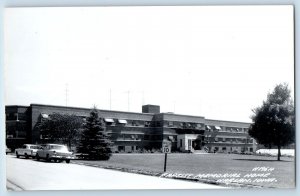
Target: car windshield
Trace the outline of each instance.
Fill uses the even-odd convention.
[[[30,146],[30,149],[39,149],[41,147],[37,146]]]
[[[56,145],[50,145],[50,147],[48,148],[52,149],[66,151],[68,150],[66,146]]]

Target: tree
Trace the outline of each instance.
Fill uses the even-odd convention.
[[[251,118],[252,118],[253,123],[250,127],[249,131],[249,135],[256,139],[258,143],[268,147],[276,146],[278,150],[278,154],[277,159],[279,161],[281,156],[280,149],[284,146],[288,145],[295,142],[295,114],[293,101],[291,97],[291,92],[287,84],[283,83],[285,84],[280,84],[275,87],[273,92],[268,94],[267,100],[263,102],[262,106],[258,107],[253,110],[254,114]]]
[[[80,143],[77,149],[79,154],[80,153],[86,155],[85,158],[96,160],[108,160],[110,157],[112,152],[111,149],[111,144],[112,144],[107,135],[104,124],[103,119],[99,118],[96,108],[95,108],[90,112],[90,116],[87,119],[82,132],[81,136]]]
[[[71,146],[76,143],[79,138],[80,134],[80,129],[82,126],[83,121],[82,118],[74,115],[62,114],[56,113],[52,113],[54,114],[49,115],[49,117],[40,123],[38,127],[39,127],[43,139],[49,142],[62,142],[62,143],[67,145],[71,150]]]

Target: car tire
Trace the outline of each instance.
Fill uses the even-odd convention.
[[[25,159],[28,159],[29,157],[26,152],[25,154]]]
[[[47,154],[46,159],[47,162],[51,162],[51,159],[49,158],[49,154]]]
[[[39,154],[36,154],[36,160],[39,161],[40,159]]]
[[[68,165],[70,163],[70,159],[67,159],[66,162]]]
[[[16,157],[19,158],[20,156],[17,151],[16,153]]]

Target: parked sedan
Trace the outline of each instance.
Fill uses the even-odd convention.
[[[25,144],[21,147],[23,148],[17,148],[15,151],[16,157],[19,158],[20,156],[24,156],[26,158],[32,157],[33,159],[36,155],[36,153],[40,147],[39,145],[29,144]]]
[[[11,149],[6,146],[6,155],[11,152]]]
[[[50,162],[52,160],[56,161],[54,162],[60,161],[60,162],[65,160],[67,162],[65,163],[70,163],[70,160],[75,158],[74,157],[73,153],[68,150],[67,146],[58,144],[44,144],[46,145],[41,145],[41,149],[37,151],[36,155],[36,159],[38,160],[43,159]]]

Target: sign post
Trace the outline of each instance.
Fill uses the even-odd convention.
[[[163,153],[165,153],[164,170],[164,172],[166,172],[167,160],[167,154],[170,153],[171,153],[171,147],[170,143],[163,143],[162,150]]]
[[[167,153],[165,153],[165,157],[164,166],[164,172],[166,172],[167,158]]]

